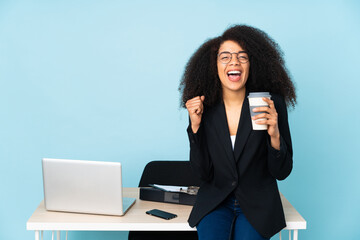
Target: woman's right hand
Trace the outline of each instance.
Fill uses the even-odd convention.
[[[187,101],[186,104],[185,104],[188,111],[191,123],[192,130],[195,134],[197,132],[200,126],[202,116],[204,108],[203,104],[205,97],[206,96],[197,96]]]

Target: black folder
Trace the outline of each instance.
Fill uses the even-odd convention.
[[[160,202],[171,203],[187,205],[194,205],[196,199],[196,195],[191,195],[186,193],[178,192],[169,192],[165,191],[152,187],[140,187],[140,199],[143,200]]]

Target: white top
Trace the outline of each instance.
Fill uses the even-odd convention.
[[[232,147],[234,151],[235,140],[236,138],[236,135],[231,135],[230,138],[231,136]]]

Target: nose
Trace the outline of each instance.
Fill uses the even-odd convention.
[[[231,59],[229,63],[229,65],[240,65],[240,62],[237,56],[238,56],[237,53],[232,53],[231,55]]]

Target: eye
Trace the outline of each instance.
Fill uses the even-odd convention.
[[[238,58],[239,62],[244,63],[248,62],[248,57],[243,55],[242,56],[238,56]]]
[[[227,52],[224,52],[219,55],[219,60],[224,63],[225,63],[229,62],[231,58],[231,54]]]

